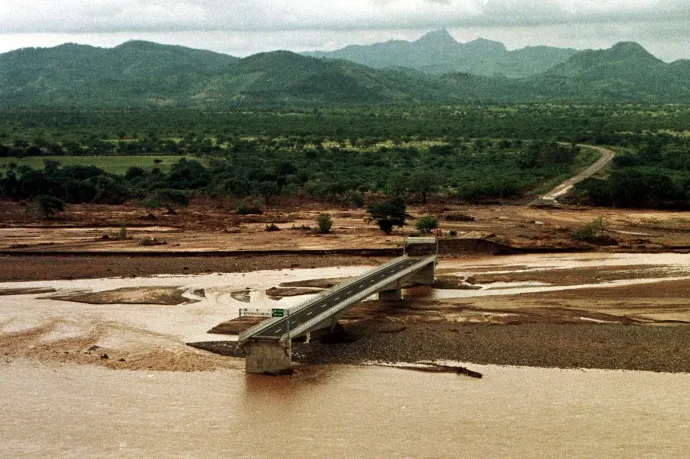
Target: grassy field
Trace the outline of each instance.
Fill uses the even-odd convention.
[[[205,163],[204,161],[192,156],[175,156],[171,155],[163,156],[152,156],[40,156],[26,157],[22,158],[14,157],[8,157],[0,158],[0,170],[5,174],[11,162],[18,166],[27,165],[35,169],[43,169],[44,165],[44,160],[52,160],[60,162],[63,166],[76,165],[89,165],[98,167],[108,172],[122,175],[131,167],[139,167],[143,169],[148,170],[158,167],[161,171],[166,172],[169,170],[171,165],[177,162],[182,158],[199,160],[200,162]],[[153,161],[161,161],[158,164]]]

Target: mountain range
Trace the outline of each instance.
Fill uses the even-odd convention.
[[[580,51],[541,47],[508,52],[502,44],[481,39],[461,45],[443,30],[428,34],[414,42],[389,42],[368,47],[384,58],[368,65],[339,58],[314,57],[283,51],[256,54],[242,59],[208,51],[141,41],[131,41],[110,49],[74,44],[66,44],[51,48],[27,48],[0,54],[0,107],[58,106],[63,107],[132,107],[165,106],[210,108],[384,104],[417,104],[491,102],[672,103],[690,103],[690,60],[681,60],[668,64],[656,58],[637,43],[622,42],[609,49]],[[347,47],[356,51],[365,56],[364,47]],[[464,56],[451,61],[443,56]],[[406,52],[412,49],[427,51]]]
[[[353,45],[331,52],[310,52],[302,54],[314,57],[347,60],[374,68],[406,67],[432,74],[439,74],[461,72],[486,76],[503,76],[511,78],[527,77],[541,73],[567,60],[578,52],[575,50],[543,46],[531,47],[510,51],[501,43],[480,38],[464,44],[457,42],[445,29],[430,32],[413,42],[395,40],[366,46]]]

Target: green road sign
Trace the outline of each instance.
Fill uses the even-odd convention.
[[[283,309],[272,309],[272,317],[284,317],[285,310]]]

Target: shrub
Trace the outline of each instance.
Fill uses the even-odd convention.
[[[318,228],[317,233],[322,234],[326,234],[330,233],[332,226],[332,220],[329,214],[320,214],[317,219],[317,224]]]
[[[602,240],[607,240],[610,238],[605,237],[604,233],[606,230],[606,223],[602,216],[596,218],[589,223],[577,229],[572,233],[571,238],[579,241],[583,241],[592,243],[596,243]]]
[[[117,238],[119,240],[126,240],[127,238],[127,232],[126,228],[124,224],[121,225]]]
[[[269,224],[266,224],[265,231],[270,232],[280,231],[280,228],[276,225],[273,223]]]
[[[248,203],[243,202],[245,201],[237,201],[235,209],[238,214],[243,215],[257,214],[259,215],[264,213],[259,206],[254,204]]]
[[[56,213],[64,211],[64,204],[61,200],[49,195],[39,195],[29,201],[25,207],[26,211],[40,214],[40,216],[46,218],[55,215]]]
[[[425,216],[420,218],[416,221],[415,225],[418,230],[424,233],[429,233],[433,229],[438,228],[438,221],[436,217],[430,216]]]
[[[168,213],[174,214],[176,208],[186,207],[190,201],[189,195],[184,191],[172,189],[157,189],[144,200],[137,204],[150,210],[163,207],[167,209]]]

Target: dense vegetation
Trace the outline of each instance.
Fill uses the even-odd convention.
[[[690,147],[686,129],[690,124],[690,108],[683,106],[605,106],[497,105],[400,108],[371,107],[269,111],[128,110],[78,110],[20,109],[0,111],[0,195],[18,201],[49,195],[68,203],[98,202],[118,204],[132,199],[149,208],[183,206],[195,193],[234,199],[255,198],[269,206],[278,195],[289,195],[362,207],[368,195],[386,195],[424,203],[430,195],[468,201],[501,200],[524,196],[567,176],[596,158],[590,150],[575,148],[574,143],[610,145],[621,149],[608,177],[588,180],[580,188],[580,198],[596,204],[624,206],[685,206],[690,185]]]
[[[581,183],[577,188],[581,198],[585,198],[590,203],[597,205],[624,207],[679,208],[690,208],[690,138],[667,135],[657,135],[633,150],[625,151],[614,159],[610,172],[606,178],[591,178]]]

